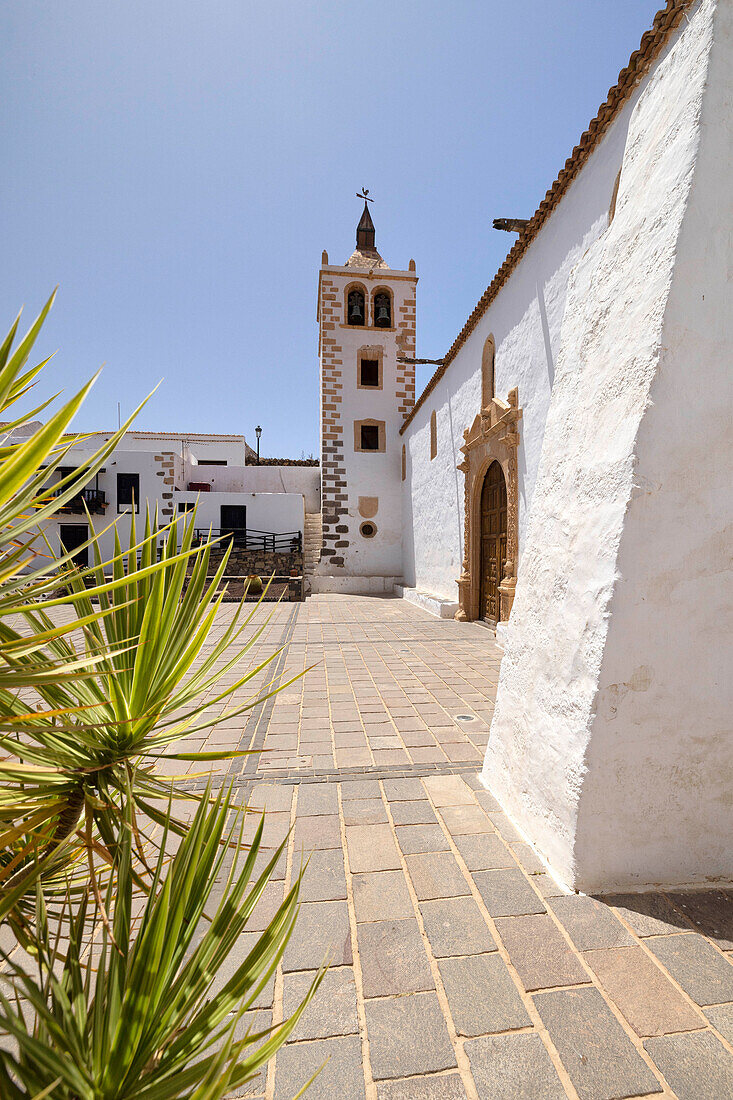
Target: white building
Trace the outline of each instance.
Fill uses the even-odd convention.
[[[147,502],[158,511],[162,524],[197,503],[196,523],[199,530],[235,533],[238,542],[253,548],[282,548],[296,535],[303,539],[306,513],[318,513],[320,506],[320,472],[317,465],[246,464],[254,455],[242,435],[151,433],[129,431],[84,491],[44,526],[44,532],[54,550],[63,544],[70,550],[85,543],[89,537],[88,509],[99,536],[104,559],[112,557],[114,533],[111,524],[115,521],[124,547],[129,532],[131,512],[144,514]],[[49,488],[72,469],[79,468],[113,433],[94,433],[68,452],[64,466],[51,476]],[[80,562],[91,560],[88,550],[80,550]]]
[[[422,395],[405,417],[412,381],[397,377],[396,354],[414,355],[414,270],[390,272],[364,236],[368,214],[359,226],[363,244],[343,268],[321,267],[320,295],[325,583],[334,590],[387,591],[392,574],[403,574],[396,590],[443,615],[489,622],[506,648],[483,778],[560,879],[582,891],[733,881],[733,750],[731,694],[725,664],[730,652],[731,366],[733,359],[733,4],[728,0],[669,0],[478,303]],[[375,327],[375,293],[383,286],[405,313],[404,341]],[[384,359],[384,387],[373,395],[359,387],[361,356]],[[358,433],[362,424],[379,425],[378,444],[367,457]],[[352,287],[364,296],[364,318],[352,309]],[[402,519],[395,516],[395,486],[402,477]]]

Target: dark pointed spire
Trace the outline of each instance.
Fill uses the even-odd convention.
[[[374,200],[368,198],[369,190],[363,187],[361,192],[357,194],[357,198],[364,198],[364,209],[361,218],[357,227],[356,238],[357,250],[361,250],[376,251],[375,246],[375,229],[368,208],[368,203]]]
[[[365,201],[363,213],[357,227],[356,236],[356,244],[358,249],[375,250],[375,230],[366,201]]]

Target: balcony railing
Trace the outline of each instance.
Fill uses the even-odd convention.
[[[87,510],[92,514],[103,514],[106,506],[106,496],[104,491],[96,488],[85,488],[61,506],[59,510],[61,513],[82,514]],[[52,495],[59,496],[58,491]]]
[[[297,552],[302,550],[302,532],[298,531],[276,533],[244,528],[211,528],[197,528],[194,532],[194,539],[196,544],[200,544],[211,537],[224,539],[231,538],[234,548],[249,550],[286,553],[291,552]]]

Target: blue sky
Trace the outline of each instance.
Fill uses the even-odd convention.
[[[0,180],[3,256],[0,278],[0,328],[4,332],[21,304],[31,317],[57,282],[61,289],[39,349],[46,354],[58,348],[44,391],[78,386],[104,362],[105,368],[77,423],[82,429],[115,427],[119,400],[124,416],[162,377],[165,382],[138,419],[139,429],[252,433],[262,424],[262,454],[297,457],[318,448],[317,273],[324,247],[334,263],[349,257],[360,210],[356,189],[371,188],[378,246],[389,265],[402,269],[414,257],[418,272],[418,355],[436,358],[446,351],[515,238],[490,228],[494,216],[530,216],[653,18],[661,0],[391,0],[360,4],[318,0],[103,0],[5,0],[0,8],[2,130],[5,167]]]

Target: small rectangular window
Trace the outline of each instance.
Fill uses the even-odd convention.
[[[215,466],[227,466],[227,460],[213,459],[204,458],[198,460],[198,465]]]
[[[362,359],[360,362],[360,385],[364,387],[372,387],[376,388],[380,386],[379,371],[379,361],[376,359]]]
[[[373,425],[361,424],[361,451],[375,451],[379,450],[379,425]]]
[[[140,475],[137,473],[117,473],[117,508],[118,512],[126,511],[134,505],[135,513],[139,512],[140,502],[140,492],[139,485]]]
[[[178,513],[186,513],[194,509],[194,502],[178,502]]]

